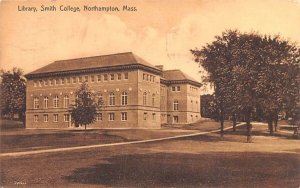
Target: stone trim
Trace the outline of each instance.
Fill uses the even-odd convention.
[[[133,64],[129,65],[123,65],[117,66],[103,67],[84,69],[73,70],[65,71],[50,72],[40,73],[34,73],[25,75],[25,76],[27,79],[38,78],[50,77],[57,76],[68,76],[81,74],[98,73],[112,71],[129,70],[133,70],[140,69],[159,75],[163,74],[162,73],[162,71],[157,69],[140,64]]]

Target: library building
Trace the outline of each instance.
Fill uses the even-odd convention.
[[[71,128],[76,126],[72,122],[72,118],[69,112],[71,106],[75,100],[75,92],[83,82],[87,82],[91,91],[95,93],[104,103],[102,108],[97,115],[96,121],[88,127],[95,128],[159,128],[164,124],[186,124],[195,122],[200,119],[200,88],[202,84],[198,82],[180,70],[164,70],[162,65],[154,66],[131,52],[122,53],[56,61],[32,72],[26,75],[27,80],[26,101],[26,128]]]

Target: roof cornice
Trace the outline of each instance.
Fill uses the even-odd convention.
[[[201,85],[203,84],[190,80],[186,79],[182,80],[167,80],[161,79],[160,81],[161,83],[166,85],[177,84],[188,84],[193,85],[199,87],[203,86]]]
[[[81,69],[64,71],[49,72],[43,73],[30,73],[24,76],[28,79],[39,78],[57,76],[68,76],[82,74],[93,73],[97,73],[110,71],[129,70],[133,70],[140,69],[159,75],[163,74],[161,70],[150,67],[140,64],[132,64],[130,65],[120,65],[116,66],[102,67],[85,69]]]

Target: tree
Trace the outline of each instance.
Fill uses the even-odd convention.
[[[296,45],[291,43],[287,40],[281,39],[280,36],[271,37],[269,36],[264,36],[261,41],[260,48],[263,54],[261,57],[260,71],[258,73],[258,82],[256,86],[256,91],[258,94],[258,98],[260,106],[264,113],[265,119],[267,120],[270,132],[273,135],[274,128],[277,132],[278,113],[283,110],[291,110],[296,107],[297,101],[299,101],[299,79],[296,78],[299,76],[299,69],[300,55],[299,50]]]
[[[196,49],[191,51],[195,58],[196,62],[200,64],[208,73],[208,82],[212,83],[214,87],[217,106],[219,110],[219,114],[221,126],[221,136],[223,135],[224,119],[226,113],[235,117],[238,111],[242,111],[246,118],[248,134],[247,132],[247,140],[250,140],[251,134],[251,127],[250,123],[251,119],[251,112],[255,97],[252,91],[253,82],[255,82],[255,72],[253,71],[253,67],[255,60],[255,53],[252,52],[255,45],[255,40],[258,38],[254,35],[243,35],[237,31],[227,31],[222,34],[222,36],[216,36],[216,40],[202,48],[201,50]],[[237,123],[234,117],[234,125]]]
[[[3,70],[0,71],[1,81],[1,90],[0,94],[1,94],[0,98],[1,102],[1,116],[9,116],[9,118],[13,119],[15,114],[19,114],[19,119],[24,120],[26,108],[26,80],[21,69],[17,68],[13,68],[11,71],[7,71]]]
[[[278,114],[285,104],[288,109],[293,109],[299,98],[299,79],[296,79],[299,74],[299,48],[295,45],[286,40],[282,40],[279,36],[272,37],[268,36],[262,36],[256,33],[242,33],[230,30],[225,32],[220,36],[216,36],[213,42],[205,46],[200,50],[196,49],[191,51],[195,58],[195,61],[201,65],[208,73],[207,81],[214,85],[216,102],[220,113],[221,127],[221,136],[223,133],[223,122],[226,114],[235,117],[237,113],[243,114],[247,127],[247,141],[250,142],[251,138],[251,121],[253,112],[258,110],[263,112],[265,118],[269,121],[270,133],[273,128],[272,124],[273,120],[277,125]],[[233,118],[234,126],[237,118]]]
[[[85,125],[85,129],[86,131],[86,126],[91,123],[95,122],[97,115],[101,109],[102,103],[102,101],[98,101],[101,99],[97,99],[95,93],[91,92],[88,85],[85,81],[75,93],[76,99],[75,98],[75,103],[71,108],[70,112],[72,119],[72,123],[73,123],[77,126]]]
[[[206,94],[207,95],[203,95],[200,97],[201,103],[200,101],[201,109],[201,117],[209,118],[217,120],[219,119],[218,116],[216,105],[215,99],[214,95]]]

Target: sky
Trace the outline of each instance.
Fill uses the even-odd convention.
[[[6,70],[16,67],[22,68],[25,74],[48,64],[56,60],[68,59],[109,54],[132,51],[153,65],[164,65],[164,69],[180,69],[201,82],[201,69],[193,60],[190,49],[201,48],[208,43],[212,42],[215,36],[228,29],[237,29],[243,32],[258,32],[262,34],[274,35],[279,34],[283,37],[299,44],[300,40],[300,0],[174,0],[90,0],[74,1],[52,0],[26,0],[12,1],[0,0],[0,67]],[[39,9],[41,5],[47,6],[54,5],[58,8],[62,5],[78,6],[82,9],[84,5],[93,6],[135,6],[138,10],[134,12],[121,11],[117,12],[86,12],[82,10],[79,12],[40,12],[18,11],[18,6],[35,7]]]

